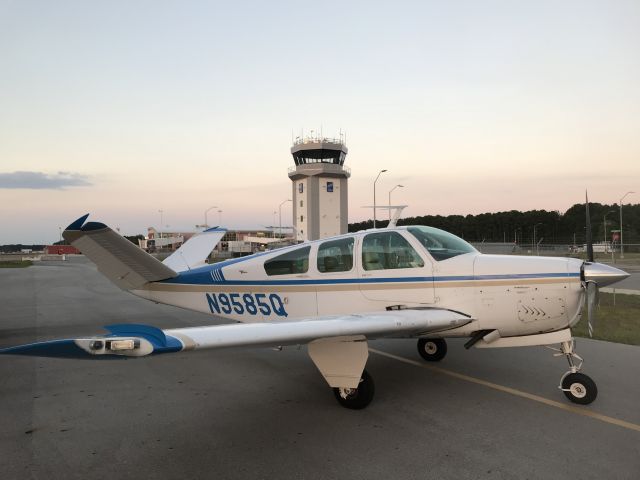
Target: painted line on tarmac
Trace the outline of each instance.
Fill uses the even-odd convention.
[[[635,431],[640,432],[640,425],[611,417],[582,408],[551,400],[547,398],[532,394],[484,380],[459,373],[439,367],[437,367],[375,349],[369,348],[370,352],[408,364],[443,374],[462,380],[491,388],[499,391],[531,400],[566,411],[595,419],[611,424]]]

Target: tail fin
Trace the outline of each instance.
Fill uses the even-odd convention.
[[[205,261],[213,249],[226,233],[226,229],[220,228],[211,228],[197,235],[195,235],[185,242],[182,246],[163,261],[164,264],[177,272],[185,271],[205,265]]]
[[[177,273],[172,269],[145,252],[104,224],[96,222],[85,223],[88,213],[68,226],[63,233],[63,238],[77,248],[95,264],[100,272],[122,289],[129,290],[140,288],[147,283],[176,277]]]

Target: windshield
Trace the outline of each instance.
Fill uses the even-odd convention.
[[[417,226],[415,227],[408,227],[407,231],[414,235],[433,257],[437,261],[442,261],[460,255],[473,252],[477,252],[475,248],[465,241],[458,237],[445,231],[431,227]]]

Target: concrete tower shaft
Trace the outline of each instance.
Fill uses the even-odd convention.
[[[347,233],[348,223],[348,180],[351,171],[344,164],[348,150],[342,138],[338,139],[307,137],[296,139],[290,150],[296,166],[290,168],[288,174],[292,182],[293,218],[294,232],[298,240],[312,240]]]

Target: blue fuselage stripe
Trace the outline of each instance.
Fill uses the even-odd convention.
[[[310,279],[285,279],[263,280],[226,280],[222,274],[222,280],[216,274],[216,279],[199,275],[181,275],[172,279],[168,283],[196,285],[205,285],[209,284],[220,285],[254,285],[259,286],[272,285],[276,286],[291,285],[371,284],[376,283],[411,283],[473,281],[498,280],[515,280],[557,278],[571,278],[580,277],[579,272],[573,273],[555,273],[509,274],[457,276],[415,277],[390,277],[368,278]]]

